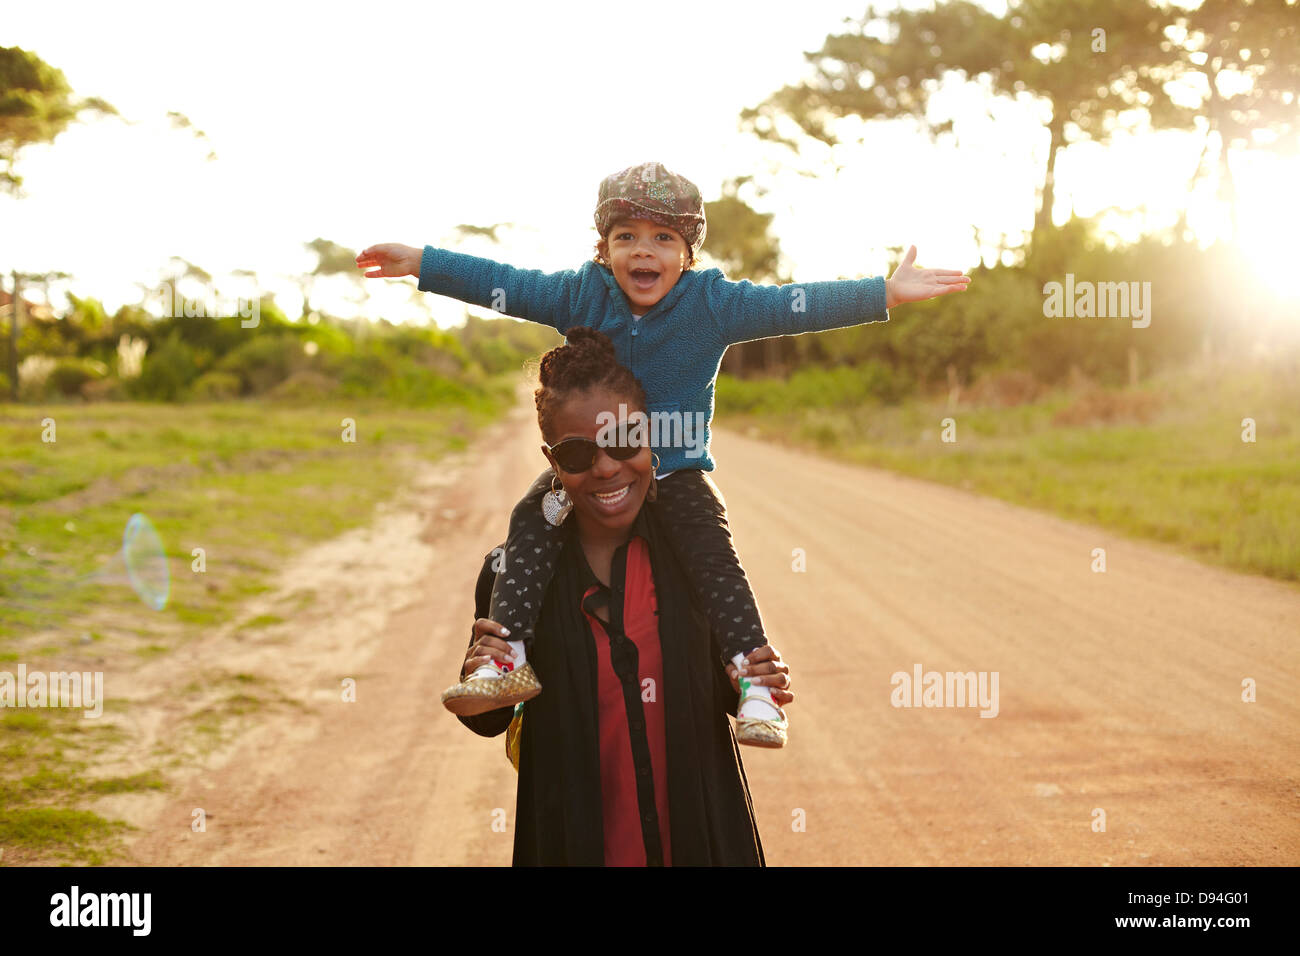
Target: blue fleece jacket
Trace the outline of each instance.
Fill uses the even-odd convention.
[[[714,471],[709,430],[714,408],[714,386],[724,351],[732,344],[764,338],[840,328],[887,319],[885,281],[882,277],[771,286],[728,280],[719,269],[685,271],[670,291],[638,320],[631,313],[629,302],[609,269],[589,260],[578,269],[546,274],[426,245],[423,252],[418,288],[555,328],[562,333],[575,326],[592,326],[612,339],[620,362],[631,369],[646,390],[653,446],[660,458],[660,476],[686,467]]]

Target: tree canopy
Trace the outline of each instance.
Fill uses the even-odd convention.
[[[951,0],[928,9],[878,11],[872,7],[842,32],[828,36],[819,51],[804,53],[812,72],[802,83],[782,88],[741,116],[742,126],[759,137],[799,149],[794,132],[832,146],[837,142],[835,120],[853,115],[864,120],[912,117],[934,137],[953,133],[955,117],[937,115],[932,100],[945,83],[978,83],[988,96],[1040,103],[1049,146],[1037,199],[1034,233],[1051,227],[1056,162],[1062,149],[1082,140],[1105,142],[1113,132],[1141,117],[1154,128],[1193,129],[1198,115],[1225,139],[1220,166],[1228,178],[1227,147],[1249,140],[1263,127],[1275,136],[1295,136],[1300,70],[1296,0],[1207,0],[1196,11],[1164,6],[1150,0],[1010,0],[1003,16],[969,0]]]
[[[118,111],[109,102],[96,97],[76,98],[63,72],[47,63],[35,54],[17,47],[0,47],[0,191],[18,194],[23,179],[13,171],[18,152],[27,145],[51,142],[83,114],[118,115]]]

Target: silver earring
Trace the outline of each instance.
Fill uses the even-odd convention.
[[[658,485],[657,476],[657,472],[660,466],[660,461],[657,455],[652,452],[653,461],[652,464],[652,478],[647,493],[647,500],[653,502],[657,500]]]
[[[558,475],[553,475],[552,490],[544,494],[542,501],[542,512],[548,523],[554,526],[559,526],[564,522],[572,509],[573,503],[562,486],[557,492],[555,488],[555,483],[558,479]]]

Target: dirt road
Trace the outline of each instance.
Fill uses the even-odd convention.
[[[1206,567],[1163,550],[952,489],[810,457],[721,430],[716,438],[717,480],[728,501],[738,546],[755,586],[770,634],[791,665],[796,691],[788,749],[744,755],[762,835],[770,864],[1211,865],[1300,864],[1300,588]],[[235,741],[170,793],[132,811],[142,829],[129,848],[135,862],[154,865],[339,864],[509,864],[515,779],[500,739],[479,739],[441,708],[438,693],[456,674],[472,616],[472,589],[483,554],[502,538],[508,509],[542,465],[534,419],[523,405],[473,450],[423,478],[413,507],[391,511],[365,533],[320,549],[286,572],[286,584],[314,577],[320,600],[278,631],[216,636],[154,675],[153,698],[183,712],[185,695],[164,690],[210,668],[239,669],[301,704],[259,711]],[[983,719],[975,707],[892,707],[891,674],[924,671],[998,672],[998,715]],[[195,807],[207,813],[205,833],[190,828]],[[1105,548],[1106,572],[1092,571],[1094,548]],[[343,679],[355,679],[356,702],[342,701]],[[1242,701],[1246,679],[1254,680],[1257,701]],[[807,570],[792,570],[801,548]]]

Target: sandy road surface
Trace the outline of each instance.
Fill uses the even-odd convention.
[[[799,700],[791,707],[791,744],[784,752],[746,751],[746,767],[770,864],[964,864],[1199,865],[1300,863],[1300,588],[1205,567],[1166,551],[963,492],[819,459],[723,431],[716,437],[717,481],[728,501],[738,546],[759,596],[769,632],[791,665]],[[428,475],[416,509],[390,514],[368,533],[308,556],[318,575],[337,574],[339,598],[306,608],[280,635],[194,649],[175,685],[207,665],[235,666],[274,680],[311,708],[261,713],[236,743],[154,805],[129,849],[134,861],[153,865],[258,864],[509,864],[512,834],[491,829],[497,807],[512,824],[515,779],[500,742],[473,736],[442,709],[437,695],[456,673],[472,616],[472,588],[483,554],[503,536],[508,509],[542,465],[534,420],[524,404],[469,452]],[[891,707],[891,674],[924,670],[998,672],[999,713],[989,720],[970,708]],[[357,679],[356,703],[339,701],[340,674]],[[209,814],[206,833],[190,831],[195,806]],[[1107,573],[1089,569],[1097,546],[1107,549]],[[1240,699],[1245,678],[1257,682],[1257,703]],[[806,572],[791,570],[795,547],[806,554]],[[369,582],[348,591],[347,580],[368,570]],[[1105,812],[1105,833],[1091,828],[1097,808]]]

